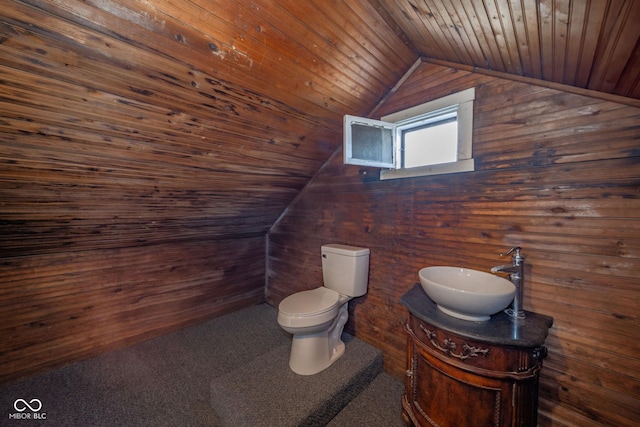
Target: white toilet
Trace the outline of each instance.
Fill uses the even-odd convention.
[[[367,291],[370,249],[337,244],[322,245],[323,287],[296,293],[287,297],[279,304],[278,323],[286,331],[293,335],[289,366],[296,373],[302,375],[312,375],[323,371],[344,354],[345,346],[341,339],[342,332],[348,318],[348,300],[364,295]]]

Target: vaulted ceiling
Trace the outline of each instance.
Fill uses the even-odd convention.
[[[629,0],[608,1],[602,0],[485,0],[481,1],[465,0],[460,1],[442,0],[377,0],[378,9],[389,15],[391,25],[396,25],[412,46],[423,57],[444,60],[465,65],[530,77],[635,98],[640,98],[640,2]]]
[[[62,241],[67,250],[156,243],[177,239],[242,237],[264,234],[293,199],[341,143],[343,114],[369,115],[421,58],[523,76],[619,95],[635,102],[640,96],[640,2],[632,0],[461,0],[251,0],[5,0],[0,11],[0,88],[2,181],[5,191],[0,209],[5,250],[13,254],[57,251]]]

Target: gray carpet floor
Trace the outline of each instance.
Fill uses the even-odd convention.
[[[377,375],[381,367],[381,356],[378,350],[352,337],[344,336],[348,351],[332,367],[317,375],[306,377],[293,374],[288,368],[288,356],[291,338],[276,324],[277,310],[265,303],[220,317],[209,322],[59,369],[16,383],[0,386],[0,415],[4,421],[1,425],[84,426],[246,426],[284,427],[289,425],[372,426],[402,426],[400,401],[403,387],[400,381],[384,373]],[[8,418],[16,412],[14,405],[18,399],[38,399],[43,406],[37,413],[45,420]],[[355,398],[343,409],[338,401],[344,397]],[[322,395],[334,396],[323,407],[320,401]],[[22,414],[31,415],[28,408]]]

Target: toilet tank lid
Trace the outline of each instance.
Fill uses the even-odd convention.
[[[322,246],[322,252],[332,253],[337,254],[348,256],[358,257],[368,255],[370,254],[370,250],[367,248],[339,244],[328,244]]]

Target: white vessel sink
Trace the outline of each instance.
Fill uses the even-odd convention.
[[[465,320],[474,321],[482,321],[489,320],[490,316],[503,310],[511,303],[515,294],[515,286],[510,281],[492,274],[470,269],[445,266],[425,267],[419,271],[420,282],[423,289],[436,304],[438,309],[451,316]]]

